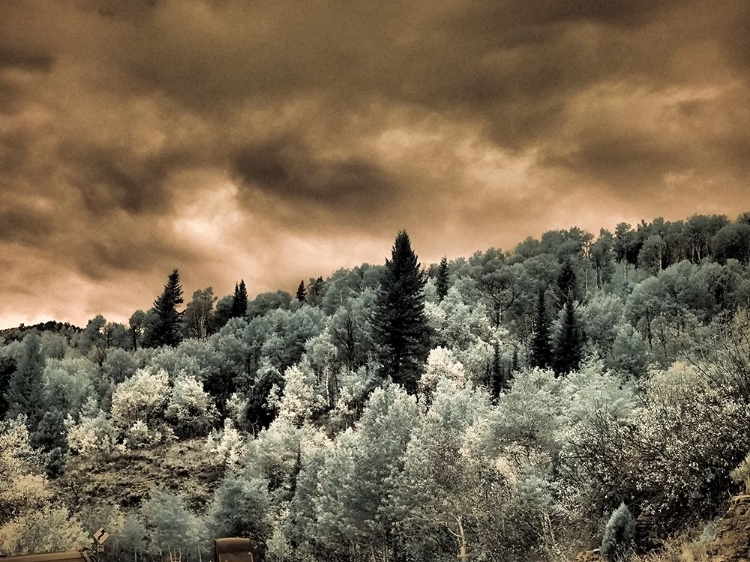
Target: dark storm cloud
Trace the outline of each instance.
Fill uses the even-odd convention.
[[[48,53],[17,50],[11,47],[0,44],[0,68],[20,68],[25,70],[47,72],[50,70],[54,59]]]
[[[119,286],[117,315],[149,304],[167,272],[178,265],[193,284],[229,291],[238,277],[251,277],[257,291],[289,286],[287,282],[364,261],[381,262],[397,229],[408,228],[424,261],[494,245],[509,247],[527,235],[577,224],[595,231],[616,222],[677,213],[677,218],[706,210],[736,215],[750,205],[750,33],[750,4],[742,0],[570,0],[504,0],[405,2],[248,2],[237,0],[6,0],[0,3],[0,250],[14,274],[0,274],[0,289],[12,296],[25,287],[16,307],[32,308],[47,286],[78,288],[48,311],[79,310],[92,316],[111,303],[112,284]]]
[[[246,192],[259,191],[269,195],[285,205],[297,206],[309,213],[311,206],[330,215],[331,222],[338,222],[340,217],[366,210],[375,219],[397,196],[397,187],[386,171],[374,163],[359,157],[324,159],[316,155],[304,144],[293,138],[279,138],[261,144],[244,146],[237,151],[232,160],[233,171],[238,176]]]
[[[186,156],[176,152],[167,151],[155,155],[139,156],[127,148],[99,147],[83,146],[66,144],[61,147],[60,154],[62,159],[74,161],[76,174],[72,181],[80,191],[84,203],[88,211],[95,214],[106,214],[120,209],[132,214],[162,213],[168,211],[172,203],[172,197],[165,183],[171,173],[190,164]]]

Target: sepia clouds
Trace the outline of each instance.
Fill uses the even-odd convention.
[[[724,213],[732,218],[750,208],[750,8],[745,1],[526,1],[338,2],[248,2],[237,0],[60,0],[6,0],[0,4],[0,263],[0,323],[4,326],[53,318],[81,324],[100,312],[112,320],[126,320],[134,310],[148,308],[174,266],[181,270],[186,296],[211,284],[221,296],[244,277],[251,293],[296,287],[298,281],[364,262],[382,263],[398,230],[407,229],[424,264],[494,246],[510,249],[528,235],[575,225],[592,230],[659,216],[677,220],[698,213]]]

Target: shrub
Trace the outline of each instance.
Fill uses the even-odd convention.
[[[601,554],[607,559],[612,562],[617,562],[626,560],[631,556],[635,537],[636,522],[630,511],[623,502],[612,514],[606,525],[601,545]]]

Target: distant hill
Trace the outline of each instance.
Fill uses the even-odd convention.
[[[46,332],[61,333],[65,335],[82,332],[82,328],[76,326],[69,323],[61,323],[53,320],[28,326],[21,324],[19,326],[0,330],[0,336],[6,343],[22,339],[27,334],[33,331],[41,333]]]

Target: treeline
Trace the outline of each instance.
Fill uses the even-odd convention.
[[[250,534],[264,557],[277,560],[449,560],[464,551],[480,560],[555,559],[587,541],[597,541],[610,514],[624,501],[638,521],[639,545],[714,515],[731,484],[730,473],[750,450],[750,353],[744,340],[750,297],[750,226],[747,213],[731,223],[726,217],[700,216],[672,223],[660,219],[594,236],[576,228],[545,233],[540,240],[528,239],[510,253],[495,249],[422,268],[405,232],[400,233],[384,266],[364,265],[300,283],[294,296],[282,291],[250,297],[242,280],[232,294],[218,300],[210,287],[195,292],[185,308],[178,270],[173,271],[150,310],[135,312],[127,327],[97,316],[79,333],[41,332],[0,347],[0,413],[7,421],[0,439],[0,470],[12,465],[18,478],[56,478],[71,454],[93,459],[129,455],[179,439],[205,439],[207,453],[225,465],[226,477],[202,513],[191,513],[178,498],[155,492],[154,500],[110,525],[122,542],[122,559],[155,558],[168,550],[196,558],[211,534]],[[15,498],[16,506],[0,512],[0,546],[17,551],[28,547],[9,538],[31,525],[46,529],[26,500]],[[3,442],[37,453],[19,460]],[[35,506],[51,505],[44,495]]]

